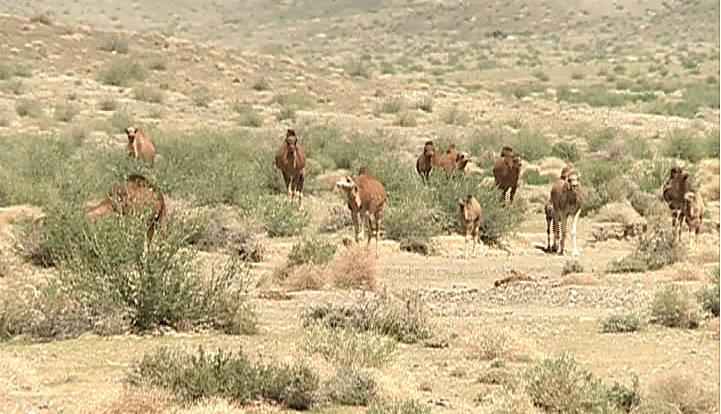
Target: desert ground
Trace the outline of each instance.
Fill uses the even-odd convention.
[[[62,0],[39,2],[0,0],[0,365],[0,413],[204,413],[309,411],[328,413],[719,413],[719,4],[708,0],[522,1],[207,1],[141,2]],[[147,225],[141,219],[111,215],[92,223],[81,214],[130,174],[143,174],[165,196],[168,221],[144,256],[139,254]],[[563,166],[576,167],[585,196],[577,232],[580,256],[546,253],[545,204]],[[385,186],[386,202],[379,250],[355,245],[346,196],[334,183],[366,166]],[[671,211],[660,196],[671,167],[679,165],[689,172],[689,184],[703,195],[704,211],[700,234],[673,241]],[[307,157],[303,206],[290,202],[274,157],[289,128],[296,130]],[[436,169],[425,186],[414,167],[427,139],[442,153],[452,143],[472,156],[472,164],[451,177]],[[502,207],[491,169],[506,144],[523,160],[515,201]],[[481,202],[481,242],[472,257],[462,258],[464,242],[457,199],[471,193]],[[142,126],[158,152],[153,164],[127,158],[126,127]]]

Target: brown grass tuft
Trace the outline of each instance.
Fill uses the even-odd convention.
[[[704,414],[713,412],[718,409],[718,386],[710,383],[704,383],[696,375],[681,368],[674,368],[656,377],[649,386],[650,395],[655,398],[666,401],[679,407],[680,411],[684,414]]]
[[[593,273],[571,273],[566,276],[559,282],[559,286],[597,286],[601,284],[601,280]]]
[[[468,358],[479,358],[485,360],[501,359],[510,362],[530,362],[534,357],[536,352],[533,345],[513,330],[513,329],[506,327],[501,328],[489,326],[479,328],[467,336],[464,341],[466,347],[469,351]]]
[[[109,395],[102,395],[95,400],[82,407],[80,412],[90,414],[157,414],[177,412],[177,402],[168,391],[147,387],[149,388],[127,388],[120,391],[116,391]]]
[[[284,269],[286,276],[283,282],[283,286],[292,291],[311,290],[321,290],[327,286],[330,273],[327,265],[304,264]]]
[[[370,290],[374,290],[378,287],[379,270],[376,258],[371,251],[362,245],[352,245],[339,251],[332,265],[332,272],[333,282],[336,287],[345,288]]]

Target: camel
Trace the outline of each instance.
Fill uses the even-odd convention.
[[[694,233],[697,238],[699,235],[704,213],[704,204],[700,191],[693,192],[686,192],[684,195],[684,204],[683,213],[686,223],[689,228],[689,233]]]
[[[546,252],[552,252],[551,239],[551,230],[553,218],[553,205],[550,196],[548,202],[545,204],[544,209],[545,216],[547,227],[547,243]],[[564,166],[561,171],[559,179],[561,180],[565,180],[570,167]]]
[[[497,186],[501,191],[501,201],[505,206],[506,198],[506,194],[510,188],[510,204],[512,204],[517,190],[520,171],[522,164],[520,157],[513,153],[512,147],[504,146],[502,149],[500,158],[496,159],[493,170],[495,182]]]
[[[456,163],[458,162],[458,155],[457,147],[455,143],[451,143],[448,148],[446,152],[441,156],[438,162],[439,167],[446,171],[446,173],[451,174],[456,167]]]
[[[363,174],[355,176],[347,175],[343,177],[336,183],[336,187],[346,192],[348,205],[351,212],[355,235],[355,239],[356,243],[360,243],[363,231],[358,221],[359,217],[363,220],[363,227],[367,227],[367,245],[370,244],[372,228],[371,225],[370,215],[373,214],[375,221],[375,233],[376,238],[375,249],[376,256],[378,257],[380,233],[386,196],[383,184],[373,175],[369,173],[366,168]]]
[[[430,176],[432,173],[433,168],[439,165],[440,158],[434,145],[433,141],[429,140],[424,145],[422,154],[418,158],[416,164],[416,171],[420,174],[424,181],[424,183],[428,183]]]
[[[296,133],[293,129],[288,129],[286,133],[286,138],[277,152],[275,156],[275,164],[281,170],[288,193],[289,198],[292,202],[295,196],[298,196],[299,207],[302,207],[306,157],[303,146],[298,140]]]
[[[147,136],[143,129],[140,127],[134,127],[132,126],[125,129],[128,140],[128,149],[130,158],[141,159],[147,161],[153,161],[155,156],[156,151],[154,146]]]
[[[471,195],[467,195],[465,198],[461,197],[458,202],[460,207],[461,223],[463,226],[465,231],[464,240],[464,251],[463,256],[464,258],[468,257],[467,251],[468,243],[468,239],[472,237],[472,245],[471,256],[475,255],[476,240],[479,236],[481,217],[481,207],[477,199]]]
[[[664,184],[662,190],[662,198],[668,205],[671,211],[672,221],[672,226],[674,233],[675,240],[680,240],[682,231],[682,223],[684,222],[685,210],[685,194],[691,191],[688,184],[688,172],[681,167],[675,166],[670,169],[669,177]]]
[[[86,212],[86,216],[93,221],[111,211],[123,215],[142,215],[150,211],[150,226],[147,232],[147,240],[148,246],[160,227],[166,222],[167,210],[163,194],[152,186],[144,176],[136,174],[130,174],[126,181],[113,184],[104,199],[95,207]]]
[[[565,255],[565,243],[567,232],[567,220],[569,215],[573,216],[571,235],[573,239],[573,256],[579,255],[579,251],[577,247],[577,224],[584,201],[584,196],[583,189],[580,183],[580,173],[573,169],[567,169],[565,179],[558,179],[552,188],[550,196],[553,209],[553,219],[554,241],[551,251],[557,251],[559,255]],[[561,232],[559,244],[559,225]]]

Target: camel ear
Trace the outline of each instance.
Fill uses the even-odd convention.
[[[581,177],[581,173],[579,172],[577,172],[577,178],[580,179]]]

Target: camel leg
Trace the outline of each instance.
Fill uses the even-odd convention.
[[[559,232],[560,232],[559,226],[560,228],[560,221],[561,219],[560,214],[554,213],[553,220],[552,218],[553,226],[553,244],[551,250],[551,252],[557,252],[558,250],[559,240],[560,236]]]
[[[382,220],[382,212],[381,214],[380,212],[375,214],[376,230],[375,228],[376,234],[376,256],[378,256],[379,252],[379,244],[381,228]]]
[[[551,227],[553,220],[553,218],[549,219],[551,220],[546,219],[547,225],[547,244],[546,251],[549,252],[550,252],[552,247],[551,244]]]
[[[283,172],[283,177],[286,187],[288,196],[292,201],[292,177],[288,174],[285,172]]]
[[[302,169],[300,173],[297,177],[296,185],[296,189],[298,197],[299,207],[302,207],[303,198],[304,176],[304,169]]]
[[[372,231],[373,231],[371,223],[370,213],[367,210],[364,215],[364,226],[366,227],[367,233],[366,237],[367,241],[366,247],[367,246],[368,247],[370,243],[372,236]]]
[[[359,244],[360,236],[360,232],[358,218],[358,212],[356,211],[352,211],[351,213],[352,219],[352,223],[354,228],[355,242]]]
[[[467,248],[470,235],[471,231],[470,232],[471,229],[466,225],[465,225],[464,243],[463,258],[467,258],[468,257],[467,252]]]
[[[561,230],[561,237],[559,245],[559,249],[558,254],[562,256],[565,255],[565,243],[567,235],[567,217],[564,213],[561,218],[560,224]]]
[[[510,196],[510,200],[509,204],[513,204],[513,203],[515,196],[517,188],[517,187],[513,186],[515,187],[511,187]]]
[[[577,247],[577,223],[580,216],[581,209],[579,208],[575,214],[573,218],[572,228],[571,231],[571,235],[573,239],[573,251],[572,255],[575,256],[579,255],[580,253]]]

